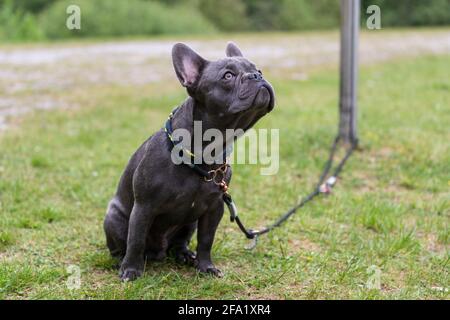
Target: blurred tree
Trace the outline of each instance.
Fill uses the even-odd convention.
[[[44,38],[44,34],[37,22],[35,17],[29,12],[25,12],[14,7],[12,0],[4,0],[0,7],[0,39],[4,39],[12,41],[35,40],[39,40]]]
[[[382,26],[413,26],[436,25],[450,25],[450,0],[430,0],[426,1],[422,0],[399,0],[395,1],[387,0],[362,0],[362,4],[361,9],[363,18],[366,14],[365,12],[368,6],[373,4],[379,6],[381,10],[381,14]],[[362,23],[364,23],[365,19],[362,19]]]
[[[450,24],[450,0],[434,0],[429,3],[422,1],[416,1],[416,6],[410,16],[410,25],[441,25]]]
[[[102,37],[140,35],[173,34],[188,33],[208,33],[216,31],[214,26],[195,8],[188,7],[184,4],[169,6],[159,2],[153,1],[129,0],[125,1],[103,0],[62,0],[56,2],[40,14],[40,24],[48,38],[87,37],[97,36]],[[82,11],[81,29],[76,31],[65,28],[67,16],[66,11],[67,6],[74,3],[78,4]]]
[[[17,10],[21,10],[22,11],[35,13],[39,12],[43,10],[50,5],[56,2],[58,0],[14,0],[13,3],[13,8]],[[0,0],[0,7],[4,6],[8,0]]]
[[[279,15],[280,25],[282,29],[289,30],[293,30],[305,28],[310,28],[314,25],[315,21],[311,7],[307,0],[281,0],[282,6]]]
[[[281,8],[279,14],[279,25],[281,29],[288,30],[323,28],[331,28],[339,26],[340,12],[339,1],[333,0],[318,0],[314,1],[304,0],[281,0]]]
[[[246,16],[246,8],[244,4],[241,0],[199,0],[199,8],[203,15],[216,25],[220,30],[229,31],[233,31],[244,30],[249,27],[248,20]]]
[[[330,28],[338,28],[340,18],[340,0],[129,0],[125,1],[113,0],[0,0],[0,37],[19,39],[38,39],[44,35],[51,38],[74,36],[61,27],[66,19],[65,6],[69,3],[82,6],[84,29],[77,34],[80,36],[110,36],[140,34],[191,33],[213,32],[217,29],[224,31],[269,30],[296,30]],[[407,26],[450,25],[450,0],[361,0],[362,25],[365,26],[367,6],[374,4],[380,6],[382,27]]]
[[[159,2],[169,6],[173,5],[188,4],[192,4],[195,6],[197,6],[198,2],[198,0],[144,0],[142,1],[153,2]]]
[[[280,0],[242,0],[246,7],[246,11],[249,22],[251,29],[258,30],[268,30],[279,29],[279,20]]]

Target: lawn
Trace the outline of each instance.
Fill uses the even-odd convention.
[[[221,279],[199,275],[190,267],[177,265],[172,259],[158,263],[148,263],[143,277],[132,283],[121,283],[105,245],[102,223],[106,208],[129,156],[154,131],[160,128],[172,108],[183,100],[185,93],[174,80],[169,84],[158,83],[135,86],[106,85],[98,89],[72,92],[70,97],[84,107],[48,112],[35,112],[17,119],[14,127],[0,136],[0,298],[5,299],[186,299],[266,299],[448,299],[450,287],[449,269],[450,165],[450,59],[448,55],[397,59],[364,67],[361,71],[359,99],[359,125],[361,148],[349,161],[332,195],[318,198],[298,212],[287,224],[261,239],[255,250],[245,251],[246,239],[225,215],[217,233],[213,253],[214,262],[226,275]],[[276,176],[261,176],[257,165],[235,165],[230,191],[239,207],[241,217],[249,227],[260,227],[270,222],[296,202],[299,196],[309,192],[326,158],[328,148],[337,129],[338,74],[335,68],[325,67],[300,80],[268,74],[278,98],[275,110],[258,124],[259,128],[280,128],[280,170]],[[67,287],[71,264],[81,269],[81,285],[78,290]],[[381,288],[367,287],[374,272],[380,275]]]

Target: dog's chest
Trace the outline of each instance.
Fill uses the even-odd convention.
[[[188,224],[196,221],[203,215],[220,210],[223,205],[223,201],[222,199],[223,193],[218,186],[211,181],[207,182],[202,179],[199,179],[198,183],[185,185],[181,184],[172,190],[171,196],[166,199],[165,204],[160,207],[159,219],[158,220],[165,225],[170,226]]]
[[[213,211],[218,209],[217,207],[220,202],[222,198],[222,192],[219,187],[210,182],[204,182],[202,181],[194,192],[187,194],[179,199],[178,206],[179,204],[178,211],[180,215],[177,220],[182,223],[188,223],[193,222],[197,220],[203,215],[208,213],[208,211]]]

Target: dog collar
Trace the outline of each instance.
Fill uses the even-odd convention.
[[[186,148],[182,147],[181,150],[183,154],[187,154],[191,158],[189,163],[184,161],[182,162],[189,167],[198,174],[203,177],[206,182],[212,182],[221,188],[224,193],[228,190],[228,186],[224,179],[229,166],[230,166],[227,162],[227,149],[224,152],[225,163],[220,166],[216,169],[207,171],[202,168],[198,165],[194,163],[195,158],[195,154]],[[171,143],[170,152],[178,143],[173,138],[173,133],[172,120],[175,113],[179,107],[176,107],[169,115],[164,126],[164,130],[168,138]]]

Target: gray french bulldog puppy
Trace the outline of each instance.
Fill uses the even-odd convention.
[[[168,138],[165,131],[161,129],[146,140],[131,158],[122,175],[115,195],[109,204],[104,222],[107,244],[111,254],[120,261],[120,278],[125,281],[133,280],[142,275],[146,260],[163,260],[169,250],[175,255],[176,261],[193,264],[200,272],[221,276],[221,271],[214,266],[211,259],[211,252],[216,230],[224,212],[223,191],[214,183],[205,180],[185,164],[176,164],[172,161],[171,154],[172,143]],[[226,49],[227,58],[216,61],[207,61],[183,43],[178,43],[173,47],[172,54],[174,68],[179,81],[187,90],[189,96],[175,112],[172,121],[173,130],[181,128],[188,130],[193,135],[193,121],[202,121],[202,129],[216,128],[225,134],[225,129],[238,129],[247,130],[274,108],[274,91],[253,63],[246,59],[235,44],[229,43]],[[190,251],[188,247],[195,230],[197,230],[197,254]],[[207,171],[217,169],[218,164],[204,164],[198,166]],[[224,179],[228,185],[231,178],[231,170],[227,170]]]

